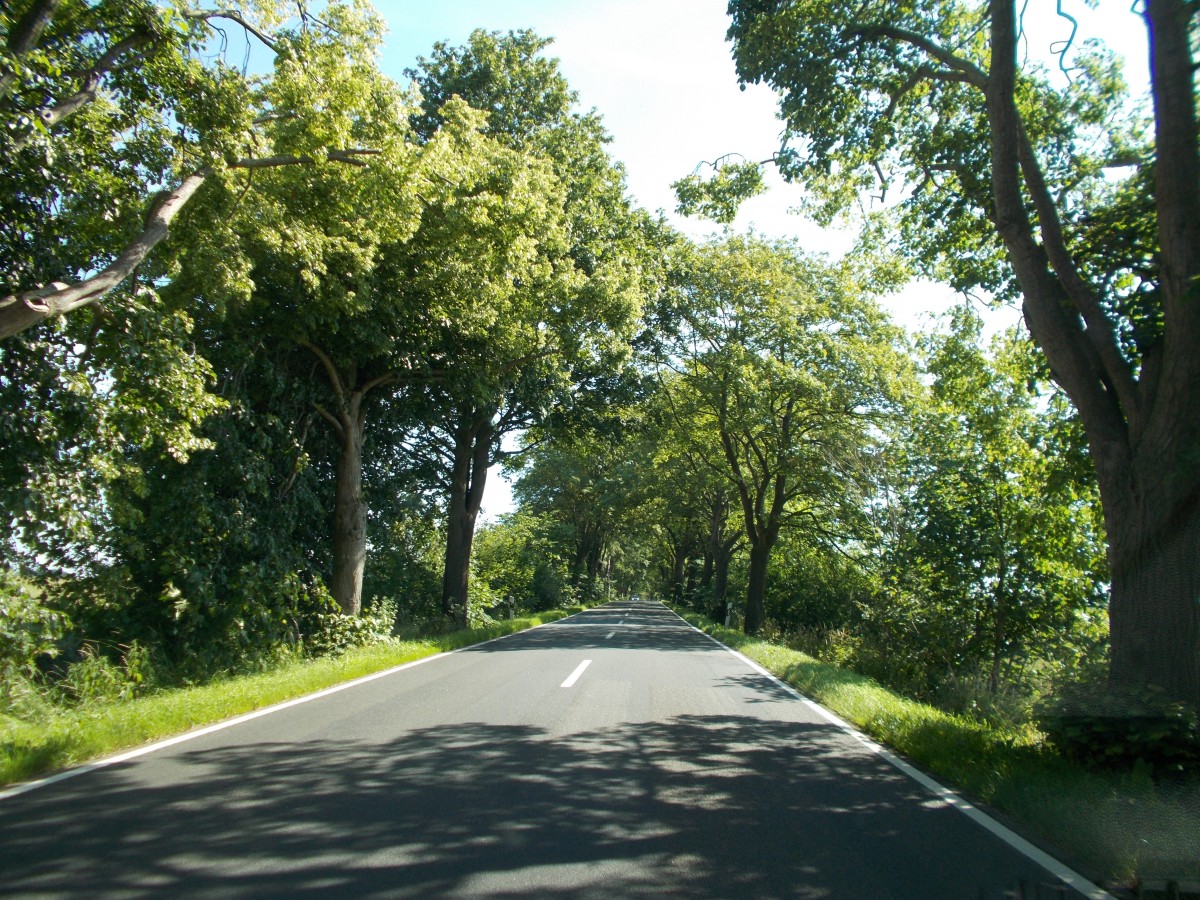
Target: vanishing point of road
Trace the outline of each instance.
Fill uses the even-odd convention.
[[[632,601],[606,605],[530,631],[421,662],[117,763],[0,800],[0,896],[15,897],[641,897],[949,898],[1079,897],[1061,877],[996,835],[1000,827],[913,779],[822,711],[696,630],[658,602]],[[1080,881],[1084,895],[1106,896]]]

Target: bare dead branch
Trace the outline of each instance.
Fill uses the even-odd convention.
[[[280,45],[275,39],[255,26],[243,17],[237,10],[226,9],[224,10],[200,11],[185,12],[184,16],[189,19],[202,20],[208,23],[215,19],[223,19],[234,22],[253,35],[261,42],[275,53],[280,53]]]

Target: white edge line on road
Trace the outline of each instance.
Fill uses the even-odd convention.
[[[559,623],[587,611],[587,610],[505,635],[445,652],[438,653],[328,687],[313,693],[291,699],[178,735],[65,770],[37,780],[22,783],[0,790],[0,801],[139,757],[314,700],[448,656]]]
[[[582,661],[576,668],[559,687],[568,688],[572,687],[591,663],[590,659]]]
[[[957,810],[1007,844],[1091,900],[1115,900],[1114,896],[983,812],[954,791],[946,787],[871,739],[814,700],[805,696],[754,661],[688,622],[664,604],[667,608],[690,628],[712,641],[778,687],[802,702],[827,721],[845,732],[869,750],[924,787],[941,801]]]

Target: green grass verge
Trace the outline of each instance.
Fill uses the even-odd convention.
[[[1126,885],[1137,879],[1200,879],[1200,779],[1174,784],[1157,783],[1144,773],[1110,773],[1087,770],[1056,755],[1034,729],[1002,728],[949,713],[895,694],[867,677],[796,651],[723,628],[684,610],[676,610],[690,622],[735,649],[940,780],[1008,815],[1030,835],[1060,848],[1060,853],[1092,878]]]
[[[264,673],[219,679],[201,686],[167,689],[128,701],[95,704],[69,709],[47,707],[48,713],[34,722],[0,716],[0,785],[12,784],[213,723],[411,661],[489,640],[561,618],[577,610],[556,610],[524,618],[501,621],[487,627],[453,632],[415,640],[400,640],[356,648],[338,656],[289,662]]]

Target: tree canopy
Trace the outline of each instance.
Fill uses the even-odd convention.
[[[1153,119],[1149,123],[1132,111],[1117,61],[1097,45],[1076,49],[1071,80],[1058,86],[1020,51],[1021,21],[1014,0],[979,3],[827,3],[804,0],[733,0],[730,32],[740,79],[771,84],[779,93],[786,140],[775,160],[784,174],[807,185],[820,220],[828,221],[871,193],[894,202],[886,214],[901,249],[920,271],[965,290],[986,289],[999,299],[1019,296],[1030,333],[1081,418],[1098,476],[1109,544],[1114,683],[1157,686],[1182,699],[1200,701],[1200,609],[1194,602],[1200,577],[1195,550],[1200,537],[1197,471],[1199,357],[1194,353],[1200,308],[1194,301],[1200,270],[1200,229],[1193,214],[1200,186],[1193,51],[1198,26],[1192,5],[1182,0],[1150,0],[1141,9],[1149,40]],[[729,171],[715,182],[718,193],[756,185]],[[693,207],[705,198],[704,186],[693,179],[683,183],[683,199]]]

